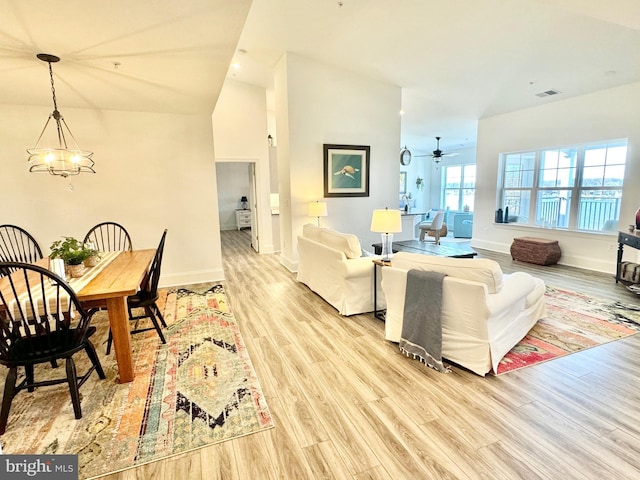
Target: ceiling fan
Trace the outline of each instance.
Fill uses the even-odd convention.
[[[432,153],[433,154],[415,155],[415,157],[432,157],[435,163],[439,163],[443,157],[455,156],[459,154],[458,152],[446,153],[442,152],[439,147],[439,142],[441,138],[442,137],[435,137],[437,141],[436,151],[435,149]]]

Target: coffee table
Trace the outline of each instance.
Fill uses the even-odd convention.
[[[417,253],[444,257],[463,258],[472,258],[478,254],[466,244],[461,244],[451,243],[447,244],[442,242],[438,245],[434,242],[415,240],[406,240],[404,241],[397,241],[392,244],[393,253],[401,252]],[[371,244],[376,254],[382,254],[382,243]]]

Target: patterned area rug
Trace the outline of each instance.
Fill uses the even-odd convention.
[[[273,422],[234,317],[230,309],[221,285],[204,284],[163,292],[160,305],[168,325],[165,334],[167,345],[161,344],[155,330],[132,336],[136,377],[132,383],[116,384],[117,369],[113,353],[105,357],[105,342],[108,332],[108,319],[105,312],[99,312],[93,320],[99,332],[92,337],[108,379],[100,381],[95,373],[80,389],[83,419],[75,420],[66,384],[42,388],[33,393],[21,392],[14,399],[6,432],[0,439],[4,453],[38,454],[79,454],[80,479],[96,477],[273,427]],[[36,370],[36,377],[51,375],[64,377],[64,366],[54,369],[47,365]],[[84,372],[86,355],[78,354],[76,360],[79,372]],[[7,368],[1,368],[0,381],[4,380]]]
[[[605,300],[547,286],[545,297],[547,304],[547,317],[539,321],[523,340],[516,345],[499,363],[497,375],[506,373],[626,337],[638,333],[640,329],[640,306]]]

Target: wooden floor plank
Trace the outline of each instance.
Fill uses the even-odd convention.
[[[352,477],[347,467],[336,448],[334,442],[326,441],[305,448],[304,451],[311,473],[309,478],[318,479],[348,479]],[[379,478],[392,478],[387,475],[386,477]],[[365,471],[372,471],[372,468]]]
[[[214,446],[194,452],[199,458],[202,474],[202,478],[213,480],[242,480],[239,476],[232,442],[223,442]]]

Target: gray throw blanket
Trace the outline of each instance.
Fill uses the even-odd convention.
[[[446,275],[438,272],[415,270],[408,270],[407,279],[402,331],[399,345],[402,352],[408,356],[412,354],[414,358],[419,357],[422,362],[431,367],[442,372],[447,373],[451,370],[442,363],[442,332],[441,319],[443,280]]]

